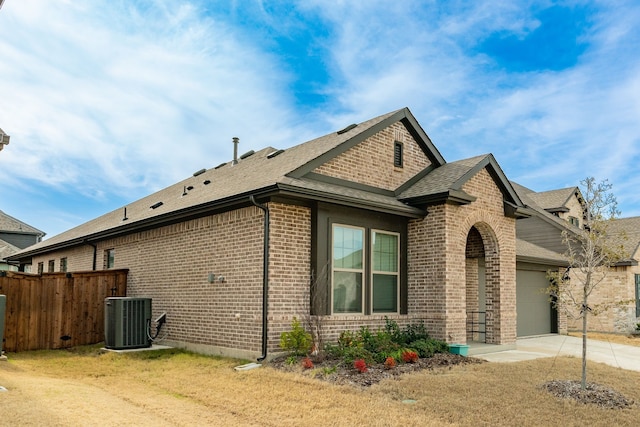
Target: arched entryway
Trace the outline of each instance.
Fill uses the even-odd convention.
[[[468,342],[497,343],[499,339],[499,333],[496,329],[500,298],[499,291],[500,287],[499,254],[497,240],[493,231],[487,223],[477,223],[468,231],[465,252],[465,278],[466,290],[465,294],[466,306],[466,338]]]

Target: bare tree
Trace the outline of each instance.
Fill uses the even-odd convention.
[[[587,327],[589,314],[595,316],[615,306],[625,303],[621,301],[607,301],[597,304],[589,304],[589,298],[593,292],[603,281],[612,267],[627,256],[619,238],[608,233],[610,223],[618,216],[617,201],[611,190],[612,186],[607,180],[597,183],[593,177],[589,177],[581,182],[585,208],[583,229],[567,230],[563,231],[563,241],[567,248],[565,254],[569,267],[565,272],[553,272],[549,274],[552,283],[548,290],[556,307],[566,313],[569,317],[582,320],[582,389],[586,388]]]
[[[312,352],[317,356],[322,357],[324,348],[324,344],[325,322],[326,316],[320,313],[323,309],[323,299],[326,294],[322,291],[326,289],[326,285],[328,281],[327,271],[328,269],[328,263],[326,263],[317,274],[313,272],[310,279],[310,292],[309,305],[304,305],[301,309],[302,314],[301,318],[307,330],[311,333],[313,341]]]

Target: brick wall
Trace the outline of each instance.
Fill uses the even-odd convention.
[[[604,279],[594,290],[588,299],[588,305],[594,308],[599,305],[608,304],[613,306],[609,309],[595,316],[589,315],[587,327],[589,331],[621,333],[629,333],[632,326],[636,323],[635,310],[635,274],[640,274],[640,265],[631,267],[615,267],[608,270]],[[582,330],[582,320],[574,318],[579,314],[578,308],[573,308],[567,320],[569,330]],[[581,288],[582,284],[576,272],[571,270],[571,283],[575,295],[581,295]]]
[[[318,168],[314,172],[337,178],[343,179],[388,190],[394,190],[430,165],[430,162],[420,147],[402,123],[398,122],[379,132]],[[394,167],[394,141],[403,142],[403,154],[404,160],[402,168]]]
[[[435,337],[452,342],[465,342],[467,338],[466,328],[467,292],[469,281],[474,280],[474,269],[467,276],[466,265],[467,240],[472,227],[476,228],[482,238],[485,253],[487,322],[487,342],[498,344],[514,343],[516,335],[515,246],[515,220],[504,216],[502,194],[487,171],[483,170],[465,184],[463,190],[478,198],[472,203],[460,206],[448,204],[430,207],[425,220],[412,220],[409,225],[409,313],[421,313]],[[474,297],[472,291],[468,297]]]

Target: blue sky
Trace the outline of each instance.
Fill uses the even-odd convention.
[[[242,1],[6,0],[0,12],[0,126],[12,139],[0,154],[0,210],[46,232],[50,237],[191,175],[196,170],[212,167],[232,158],[232,136],[240,137],[240,153],[269,146],[285,148],[399,108],[409,107],[448,162],[492,152],[509,178],[537,191],[575,186],[587,176],[611,181],[623,216],[640,216],[640,79],[640,4],[636,1],[375,1],[308,0],[296,2]]]

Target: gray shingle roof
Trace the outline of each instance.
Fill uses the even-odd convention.
[[[363,122],[345,132],[334,132],[290,148],[274,156],[269,156],[278,150],[269,146],[233,164],[228,162],[218,167],[209,169],[202,173],[185,179],[168,187],[30,247],[24,253],[36,253],[47,248],[52,248],[93,236],[105,236],[109,233],[132,228],[139,224],[160,224],[171,216],[194,214],[198,210],[205,211],[243,198],[248,200],[249,194],[265,193],[284,187],[291,191],[295,189],[322,192],[345,198],[349,197],[363,204],[417,215],[417,209],[409,207],[391,195],[379,194],[308,180],[296,173],[328,153],[335,155],[352,141],[358,142],[362,136],[378,130],[376,126],[386,125],[386,120],[406,119],[410,121],[414,120],[408,109],[400,109]],[[437,159],[444,161],[434,147]]]
[[[565,207],[569,199],[574,195],[576,191],[579,191],[577,187],[570,187],[561,189],[553,190],[542,192],[533,192],[529,195],[534,202],[544,209],[549,210],[557,209]]]
[[[16,253],[21,249],[1,239],[0,240],[0,260],[3,260],[12,255]]]
[[[435,169],[409,188],[398,195],[399,199],[409,199],[424,196],[439,194],[453,189],[460,190],[465,176],[489,155],[482,155],[467,159],[451,162]]]
[[[608,235],[611,236],[611,242],[615,245],[622,245],[629,256],[637,261],[640,261],[640,255],[639,251],[640,247],[640,217],[631,217],[627,218],[622,218],[614,220],[608,225]]]
[[[0,231],[16,233],[40,235],[44,236],[46,234],[44,232],[33,227],[7,214],[0,210]]]
[[[518,261],[532,261],[538,263],[542,262],[554,265],[562,266],[567,264],[567,262],[563,256],[563,255],[545,248],[539,246],[521,239],[516,239],[516,254]]]

